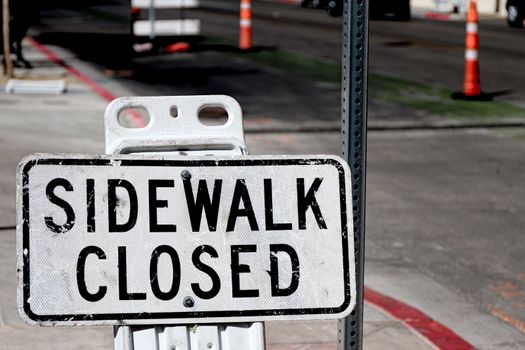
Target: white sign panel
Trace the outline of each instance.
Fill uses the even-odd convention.
[[[150,20],[141,20],[133,22],[133,34],[137,36],[148,36],[152,34],[161,36],[192,35],[198,35],[200,32],[200,20],[196,19],[177,19],[175,20],[156,20],[153,25],[153,28]]]
[[[131,7],[146,8],[154,7],[155,9],[168,8],[194,8],[199,6],[199,0],[131,0]]]
[[[195,158],[187,157],[174,159],[96,156],[34,155],[23,160],[18,169],[18,214],[17,237],[18,261],[18,308],[26,323],[43,325],[154,324],[197,323],[342,318],[351,311],[355,303],[355,277],[350,169],[341,158],[331,156]]]

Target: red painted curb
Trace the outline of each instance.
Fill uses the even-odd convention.
[[[429,12],[424,14],[424,18],[434,20],[447,21],[451,19],[451,16],[449,15],[450,14],[433,12]]]
[[[402,322],[409,328],[416,332],[425,338],[440,350],[472,350],[476,348],[451,330],[443,325],[432,319],[419,310],[392,298],[384,295],[365,286],[364,295],[365,301],[377,307],[393,318]]]
[[[333,350],[337,348],[337,343],[309,344],[305,344],[301,343],[299,344],[268,344],[266,347],[267,350]]]
[[[95,82],[85,75],[73,67],[70,66],[48,48],[44,45],[38,42],[32,37],[28,37],[28,40],[32,46],[43,54],[52,62],[62,67],[90,88],[96,93],[104,99],[109,102],[118,97],[114,95],[109,91]],[[147,124],[145,120],[137,113],[133,113],[131,109],[129,114],[136,126],[140,128],[145,127]]]

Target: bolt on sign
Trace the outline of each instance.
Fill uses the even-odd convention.
[[[46,326],[59,325],[173,324],[341,318],[350,313],[355,304],[355,276],[351,197],[351,176],[347,164],[336,156],[276,156],[173,158],[124,156],[50,155],[41,154],[27,157],[19,164],[17,180],[18,309],[25,322]]]

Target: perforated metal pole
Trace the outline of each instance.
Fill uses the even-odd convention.
[[[363,304],[365,228],[366,149],[367,99],[368,51],[368,0],[344,0],[343,25],[342,72],[342,156],[349,163],[353,176],[353,212],[355,243],[357,298],[356,307],[350,316],[340,321],[339,328],[339,350],[363,349]]]

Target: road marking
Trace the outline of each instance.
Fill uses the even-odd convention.
[[[393,318],[400,321],[406,326],[427,340],[439,350],[474,350],[474,346],[469,343],[451,330],[445,326],[434,320],[419,310],[367,287],[365,287],[364,296],[365,301],[371,305],[381,310]]]
[[[496,285],[489,288],[498,295],[506,300],[511,300],[522,297],[525,297],[525,291],[521,290],[518,285],[512,282],[508,282],[500,281]]]
[[[525,323],[522,322],[514,318],[502,310],[497,308],[493,307],[490,311],[492,315],[496,316],[498,318],[508,324],[514,327],[523,333],[525,333]]]

